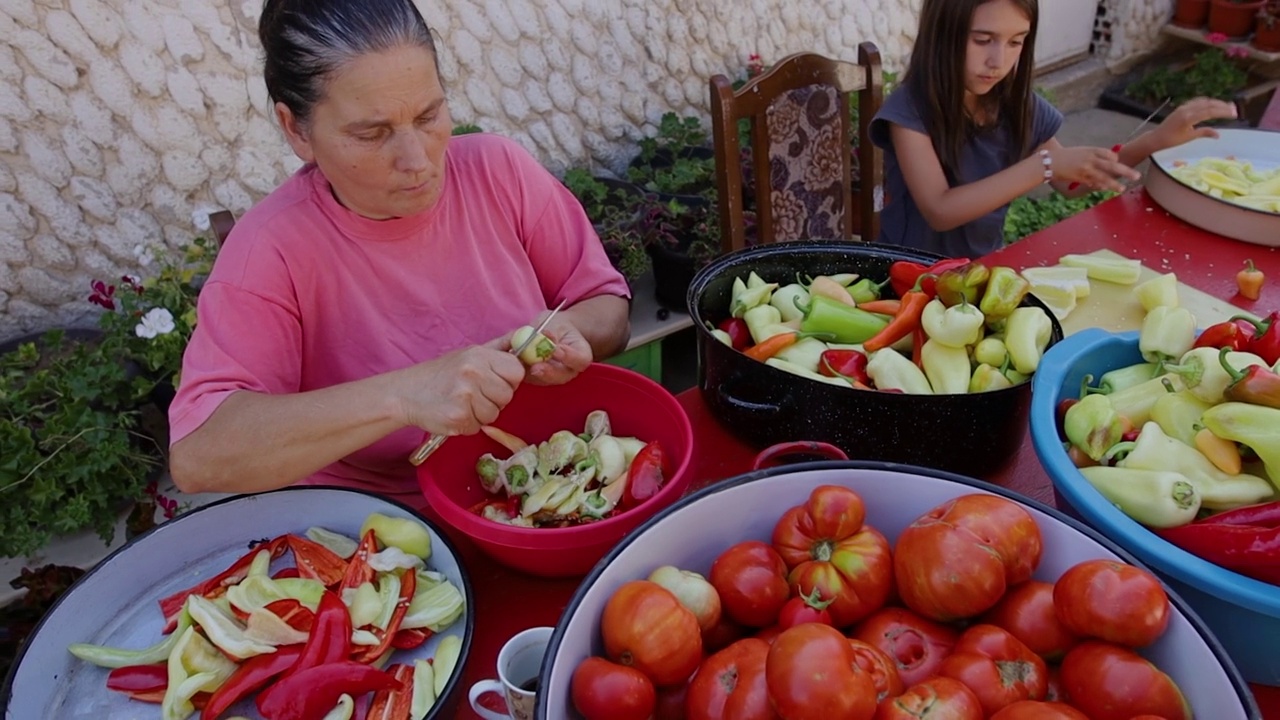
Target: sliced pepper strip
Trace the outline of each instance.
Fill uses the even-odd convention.
[[[363,536],[357,549],[348,562],[347,570],[340,586],[340,590],[357,588],[364,583],[373,581],[375,573],[368,563],[369,556],[377,552],[376,536],[371,528]]]
[[[350,641],[353,629],[348,609],[339,596],[331,591],[327,591],[323,594],[316,613],[315,622],[309,637],[295,663],[287,672],[290,676],[318,666],[347,659],[350,653]]]
[[[389,650],[394,637],[399,630],[403,620],[416,591],[416,571],[410,567],[404,571],[400,579],[400,591],[395,608],[385,629],[376,627],[370,629],[379,639],[379,644],[375,646],[365,646],[351,654],[356,661],[367,663],[372,662]],[[345,614],[345,604],[343,608]]]
[[[226,587],[237,584],[247,576],[250,567],[260,550],[265,549],[271,550],[271,559],[279,558],[285,550],[286,536],[282,535],[264,544],[258,544],[223,572],[192,587],[173,594],[159,601],[165,620],[164,633],[169,635],[177,626],[177,619],[186,601],[187,597],[194,594],[206,597],[216,597],[225,591]]]
[[[145,702],[158,703],[162,701],[168,685],[168,667],[166,662],[142,665],[127,666],[114,669],[109,673],[106,685],[109,690],[125,693],[133,699]]]
[[[275,677],[287,671],[295,664],[302,652],[302,645],[279,647],[276,653],[256,656],[240,664],[234,673],[215,691],[202,710],[201,720],[216,720],[234,704],[264,686]]]
[[[295,558],[300,577],[319,580],[327,587],[333,587],[344,580],[348,567],[348,563],[328,548],[308,539],[295,535],[287,535],[287,542]]]
[[[268,720],[311,720],[324,717],[338,702],[343,694],[359,697],[369,692],[400,687],[400,683],[392,675],[362,663],[343,660],[312,667],[282,678],[258,696],[256,702],[259,712]]]
[[[413,694],[414,668],[403,664],[394,664],[387,668],[386,672],[394,677],[400,684],[399,688],[378,690],[374,695],[365,720],[409,720]]]

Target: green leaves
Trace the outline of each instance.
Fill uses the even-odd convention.
[[[1170,110],[1195,97],[1204,96],[1230,101],[1236,92],[1244,88],[1248,81],[1247,73],[1239,67],[1219,48],[1208,48],[1196,54],[1189,65],[1178,67],[1165,66],[1153,69],[1125,89],[1125,95],[1155,107],[1167,98],[1172,98],[1169,106]]]
[[[1114,192],[1096,191],[1073,199],[1056,192],[1044,198],[1037,199],[1025,197],[1015,198],[1006,215],[1004,226],[1004,235],[1006,244],[1012,243],[1114,196]]]

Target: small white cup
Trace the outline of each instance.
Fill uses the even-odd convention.
[[[531,720],[534,714],[536,689],[525,689],[520,686],[538,679],[547,645],[554,631],[554,627],[536,627],[518,633],[506,642],[499,653],[497,663],[498,680],[488,679],[477,682],[470,688],[469,701],[472,708],[484,720]],[[499,714],[481,706],[478,701],[483,694],[491,691],[504,695],[508,710],[508,715]]]

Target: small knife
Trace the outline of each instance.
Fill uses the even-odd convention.
[[[1124,144],[1133,138],[1172,101],[1172,96],[1170,96],[1153,111],[1127,136],[1120,142],[1111,147],[1112,152],[1119,153]],[[1068,187],[1068,191],[1074,190],[1081,184],[1078,182],[1072,182]]]
[[[433,435],[425,441],[411,454],[409,459],[412,465],[416,466],[420,465],[432,454],[438,449],[449,436],[445,435]],[[534,330],[525,341],[518,346],[511,349],[509,353],[518,357],[530,344],[536,340],[552,319],[567,303],[567,298],[560,302]]]

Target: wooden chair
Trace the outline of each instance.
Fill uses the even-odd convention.
[[[1237,116],[1247,127],[1274,130],[1280,130],[1280,95],[1277,91],[1280,87],[1280,80],[1272,80],[1236,94],[1233,99],[1237,109]]]
[[[711,78],[711,110],[723,252],[744,248],[747,242],[744,179],[750,184],[747,191],[755,200],[757,243],[817,238],[874,240],[878,236],[883,157],[869,138],[869,126],[882,101],[883,83],[879,51],[873,42],[858,45],[858,64],[836,60],[808,52],[787,56],[766,72],[734,91],[730,79],[722,74]],[[857,164],[860,171],[859,190],[855,207],[852,181],[853,161],[851,138],[857,132]],[[749,148],[740,146],[739,125],[744,119],[749,126]],[[849,93],[857,93],[857,128],[852,128]],[[743,156],[750,161],[749,175],[744,177]]]

